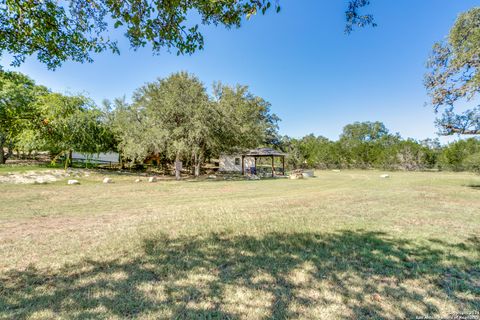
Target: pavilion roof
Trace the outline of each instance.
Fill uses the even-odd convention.
[[[255,148],[257,149],[252,149],[244,153],[243,152],[243,156],[285,156],[286,154],[282,152],[280,152],[274,149],[270,148]]]

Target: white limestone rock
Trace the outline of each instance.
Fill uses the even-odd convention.
[[[36,184],[46,184],[47,182],[43,177],[39,177],[33,182]]]
[[[107,177],[103,179],[103,183],[106,184],[112,183],[114,181],[110,178]]]
[[[310,178],[314,177],[314,170],[303,170],[302,175],[305,178]]]
[[[303,173],[292,173],[289,177],[289,179],[295,180],[298,179],[302,179],[304,178]]]

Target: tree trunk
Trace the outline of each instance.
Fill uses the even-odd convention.
[[[8,157],[8,155],[4,153],[5,139],[1,133],[0,135],[0,164],[5,164]]]
[[[192,157],[193,158],[191,166],[191,174],[195,176],[196,178],[196,165],[198,160],[198,156],[196,152],[195,152]]]
[[[175,161],[175,174],[176,180],[180,180],[181,178],[181,173],[179,169],[180,157],[181,156],[177,153]]]
[[[69,166],[70,167],[71,167],[72,157],[72,150],[69,150],[66,154],[66,156],[64,166],[65,172]]]
[[[7,148],[7,153],[5,159],[6,160],[10,158],[13,154],[13,144],[10,142]]]
[[[199,177],[200,175],[202,160],[202,156],[201,154],[197,156],[196,154],[195,159],[195,177]]]

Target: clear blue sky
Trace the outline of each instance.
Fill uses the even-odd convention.
[[[55,71],[50,71],[32,58],[19,68],[9,69],[24,72],[38,82],[56,91],[87,94],[100,104],[102,100],[125,96],[129,98],[134,90],[145,83],[178,71],[187,71],[195,74],[209,87],[218,80],[228,84],[245,84],[250,86],[251,91],[272,103],[272,110],[281,117],[280,133],[298,137],[311,133],[337,139],[344,125],[357,121],[383,121],[392,132],[399,132],[402,136],[420,139],[435,136],[433,110],[423,105],[427,100],[422,83],[426,60],[434,42],[445,37],[458,14],[480,4],[479,0],[374,0],[367,10],[374,15],[379,27],[358,29],[348,36],[344,34],[346,1],[336,0],[323,1],[315,0],[281,0],[282,10],[279,14],[271,12],[265,16],[255,16],[239,29],[228,30],[218,27],[204,27],[205,49],[191,56],[179,56],[167,52],[155,57],[147,47],[137,52],[130,50],[127,42],[120,37],[121,56],[104,53],[95,56],[95,62],[91,64],[66,63]],[[3,58],[2,65],[8,64],[8,58]]]

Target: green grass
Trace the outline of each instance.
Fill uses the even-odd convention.
[[[0,165],[0,174],[4,174],[12,172],[13,173],[21,173],[29,171],[40,171],[45,170],[63,168],[60,166],[47,164],[35,165],[21,165],[13,164],[11,165]]]
[[[0,174],[15,173],[23,173],[29,171],[41,171],[57,169],[65,169],[64,164],[61,162],[52,163],[48,162],[43,162],[35,164],[29,164],[27,165],[19,163],[20,164],[6,164],[0,165]],[[80,162],[74,162],[70,167],[70,169],[86,169],[84,168],[90,169],[98,167],[92,164],[87,164]]]
[[[338,173],[323,171],[316,178],[303,180],[221,181],[162,181],[154,184],[134,183],[135,176],[113,176],[115,184],[103,185],[101,174],[80,179],[81,185],[67,186],[64,181],[46,185],[0,185],[0,319],[106,319],[138,318],[143,319],[273,319],[293,318],[310,319],[400,319],[421,316],[443,316],[480,310],[480,177],[466,173],[390,173],[392,179],[379,179],[379,171],[343,171]]]

